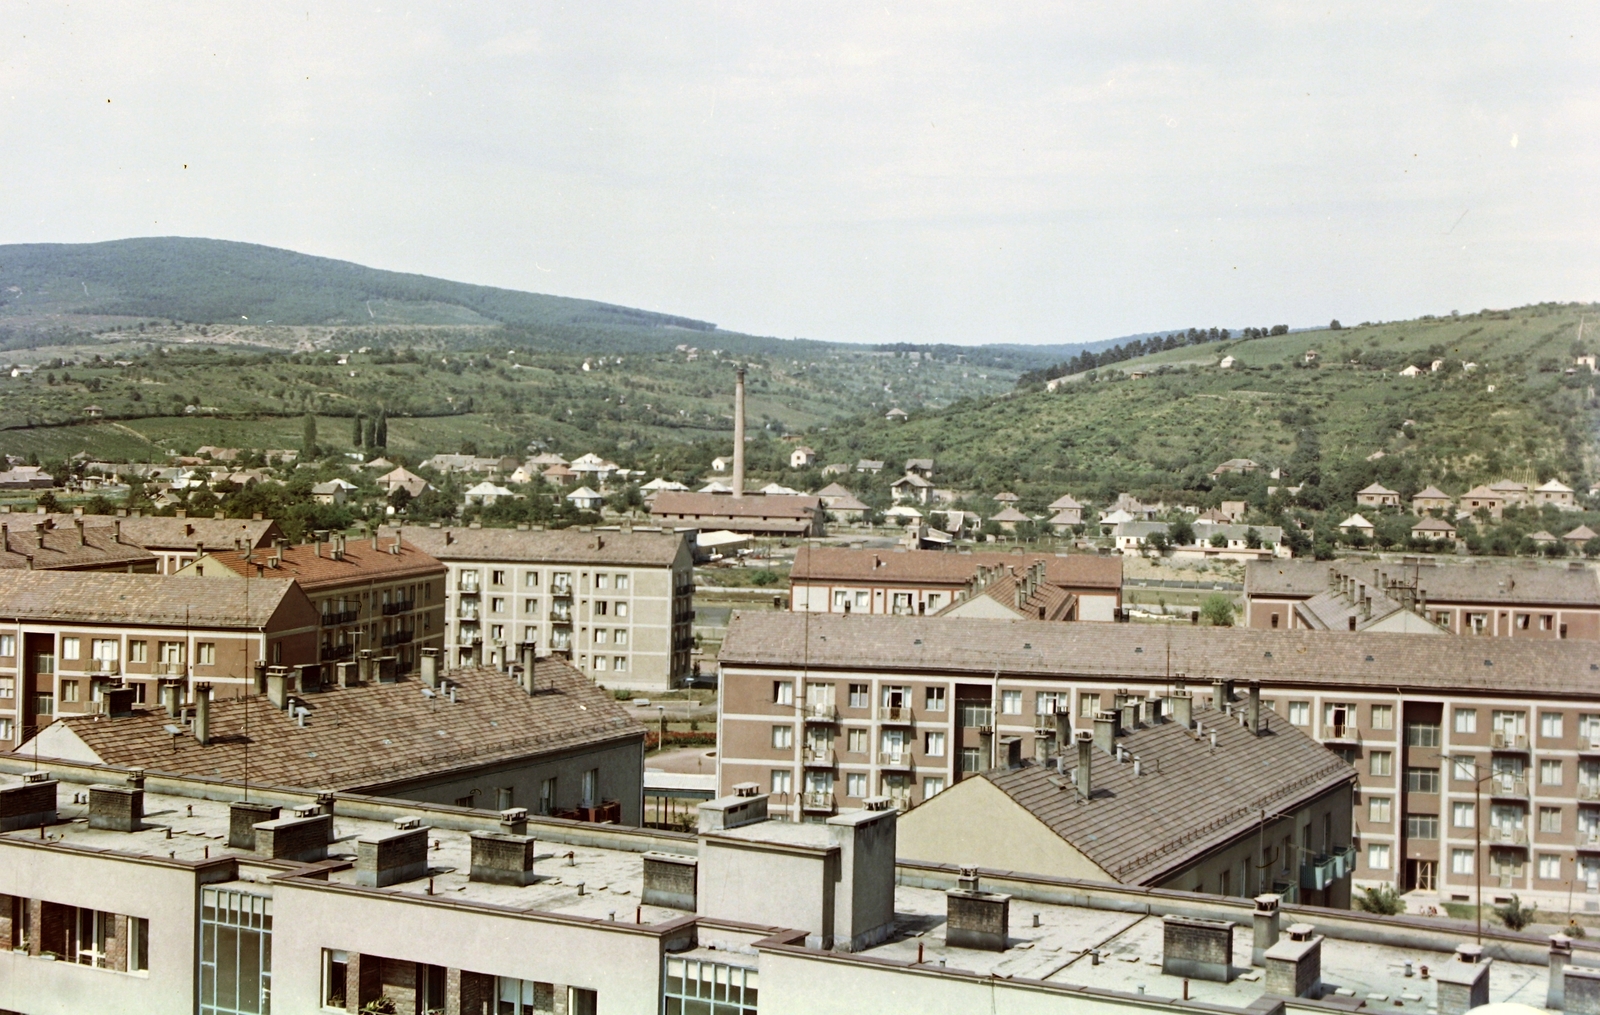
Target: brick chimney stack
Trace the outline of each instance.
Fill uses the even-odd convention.
[[[738,500],[744,496],[745,462],[745,388],[746,368],[741,366],[736,369],[736,380],[734,414],[734,440],[732,484],[732,496]]]

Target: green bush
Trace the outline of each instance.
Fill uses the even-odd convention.
[[[1206,597],[1201,606],[1201,613],[1206,622],[1212,626],[1233,626],[1235,617],[1233,601],[1225,595],[1218,593]]]
[[[1365,887],[1360,890],[1361,894],[1354,900],[1357,908],[1363,911],[1383,915],[1398,915],[1406,911],[1405,901],[1392,885],[1382,885],[1377,887]]]
[[[1519,895],[1513,894],[1509,902],[1504,905],[1495,907],[1494,912],[1504,926],[1513,931],[1520,931],[1532,923],[1537,909],[1536,905],[1522,906]]]

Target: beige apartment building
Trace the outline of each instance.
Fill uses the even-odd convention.
[[[685,536],[671,531],[595,529],[546,530],[408,526],[400,530],[405,541],[443,562],[449,572],[446,595],[446,655],[449,666],[503,666],[519,657],[520,646],[534,644],[540,653],[561,654],[592,679],[609,687],[663,690],[679,685],[692,675],[693,561]]]
[[[991,766],[999,743],[1014,738],[1023,757],[1052,749],[1058,711],[1069,711],[1076,729],[1088,729],[1095,714],[1127,700],[1167,695],[1182,683],[1237,713],[1244,682],[1259,681],[1271,722],[1304,730],[1347,759],[1359,773],[1352,824],[1357,884],[1385,883],[1437,892],[1442,902],[1473,899],[1480,875],[1488,903],[1516,893],[1547,908],[1565,908],[1570,891],[1580,911],[1600,910],[1600,647],[1578,640],[1421,638],[1416,635],[974,620],[741,612],[732,618],[720,656],[719,778],[723,788],[752,781],[773,792],[774,805],[797,820],[859,808],[866,797],[883,794],[907,810]]]
[[[833,547],[803,546],[797,551],[791,572],[790,610],[802,612],[919,615],[939,613],[971,589],[972,582],[984,570],[1024,573],[1041,560],[1045,566],[1043,582],[1076,599],[1076,620],[1113,621],[1121,608],[1122,562],[1120,557],[1077,554],[974,553],[921,550],[873,550]]]
[[[293,579],[308,596],[319,617],[318,661],[328,667],[367,651],[373,657],[391,657],[400,674],[415,671],[422,649],[445,647],[445,593],[446,565],[396,535],[349,540],[343,534],[321,531],[307,544],[291,544],[282,538],[267,550],[248,547],[208,552],[176,571],[176,578],[233,581],[267,578]]]
[[[1530,560],[1477,559],[1467,563],[1441,563],[1429,558],[1408,557],[1400,560],[1268,561],[1247,564],[1245,586],[1247,627],[1282,630],[1319,626],[1315,617],[1302,616],[1307,601],[1327,599],[1332,593],[1359,602],[1396,603],[1442,630],[1458,634],[1527,639],[1600,641],[1600,575],[1586,562],[1543,564]],[[1359,630],[1375,611],[1369,608],[1352,612],[1348,629]]]
[[[111,690],[126,686],[135,702],[155,702],[160,681],[179,683],[189,695],[196,681],[211,682],[220,698],[248,692],[257,662],[289,666],[315,662],[319,620],[310,600],[294,582],[273,577],[210,585],[157,575],[0,570],[0,749],[10,749],[37,730],[64,716],[103,713]]]

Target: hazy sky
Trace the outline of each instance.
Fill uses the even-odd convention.
[[[479,4],[51,4],[11,1],[0,30],[0,243],[179,234],[249,241],[453,279],[597,299],[694,316],[755,333],[858,341],[1082,341],[1175,326],[1344,323],[1600,295],[1600,3],[1322,4],[804,3]]]

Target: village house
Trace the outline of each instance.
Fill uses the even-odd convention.
[[[467,489],[464,494],[464,499],[466,506],[491,506],[498,501],[504,499],[510,499],[518,496],[508,488],[497,485],[488,480],[484,480]]]
[[[566,499],[577,509],[581,511],[600,511],[603,504],[603,496],[584,485],[566,495]]]
[[[1590,540],[1597,538],[1597,533],[1586,525],[1581,525],[1566,533],[1562,538],[1569,546],[1572,552],[1577,553],[1582,552]]]
[[[1009,505],[991,516],[991,520],[997,523],[1003,531],[1014,533],[1018,524],[1032,521],[1028,516],[1013,506]]]
[[[1465,516],[1476,515],[1480,510],[1487,511],[1490,518],[1500,520],[1507,502],[1504,495],[1486,486],[1480,484],[1467,491],[1462,497],[1460,503],[1461,514]]]
[[[933,484],[919,475],[912,473],[907,473],[891,484],[891,491],[896,503],[905,502],[926,505],[932,503]]]
[[[1434,511],[1448,512],[1454,503],[1447,494],[1430,484],[1412,497],[1412,512],[1420,516]]]
[[[1576,511],[1581,509],[1576,503],[1574,490],[1554,478],[1534,488],[1532,492],[1532,503],[1536,506],[1551,504],[1565,511]]]
[[[934,473],[934,460],[930,458],[912,458],[906,460],[904,470],[905,474],[916,474],[925,479],[932,480]]]
[[[1410,528],[1411,534],[1414,539],[1425,540],[1436,542],[1451,542],[1456,539],[1457,531],[1454,525],[1442,519],[1433,517],[1425,517]]]
[[[816,461],[816,452],[809,447],[801,446],[793,449],[789,455],[790,469],[802,469],[811,467]]]
[[[1386,488],[1379,483],[1375,482],[1357,492],[1356,499],[1358,506],[1371,507],[1398,507],[1400,500],[1399,492]]]
[[[1359,513],[1354,513],[1339,523],[1338,528],[1348,534],[1358,534],[1369,538],[1373,535],[1374,527],[1372,523],[1366,519]]]
[[[171,574],[207,551],[232,549],[244,545],[259,549],[271,546],[284,535],[276,522],[268,519],[228,519],[220,513],[208,518],[189,518],[182,508],[173,516],[152,516],[135,514],[124,516],[58,513],[40,516],[28,516],[30,523],[43,518],[52,528],[61,529],[74,525],[81,520],[86,530],[111,530],[119,542],[140,547],[156,555],[158,574]]]
[[[1068,527],[1082,524],[1084,505],[1068,494],[1064,494],[1047,506],[1054,514],[1048,523],[1054,528]]]
[[[1247,474],[1259,470],[1262,466],[1253,460],[1245,458],[1234,458],[1221,463],[1210,472],[1212,476],[1221,476],[1227,474]]]
[[[430,487],[425,479],[402,467],[398,467],[379,477],[376,481],[387,497],[397,490],[404,489],[411,498],[419,497]]]
[[[314,485],[310,491],[314,501],[321,504],[330,505],[343,505],[347,498],[347,491],[356,489],[355,485],[344,480],[336,478],[325,482]]]
[[[872,474],[876,475],[882,472],[885,466],[885,462],[880,460],[874,460],[860,459],[857,463],[855,468],[857,472]]]

